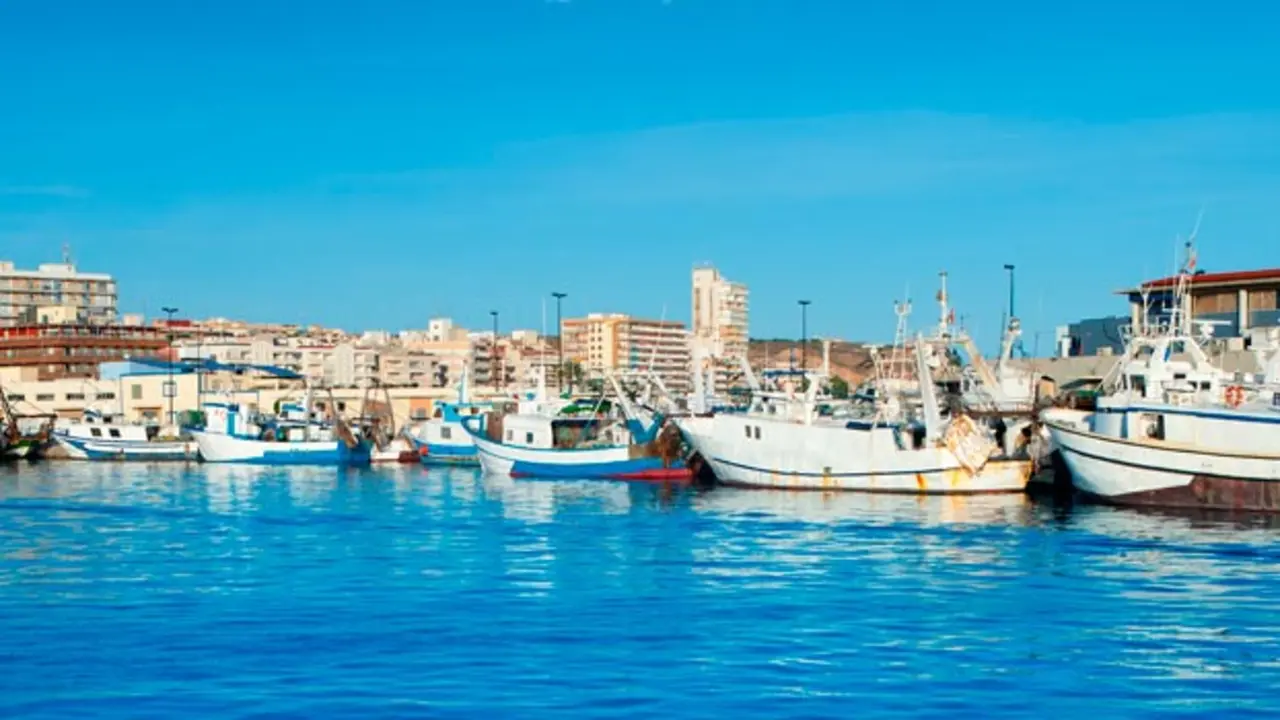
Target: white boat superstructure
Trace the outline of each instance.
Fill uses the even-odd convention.
[[[1207,355],[1201,339],[1193,336],[1190,319],[1182,309],[1193,275],[1194,253],[1188,243],[1188,261],[1178,276],[1169,324],[1136,328],[1127,339],[1125,353],[1107,377],[1093,413],[1056,409],[1046,411],[1042,417],[1079,490],[1092,497],[1119,504],[1218,509],[1280,511],[1280,351],[1259,348],[1255,355],[1262,372],[1250,375],[1227,373]]]

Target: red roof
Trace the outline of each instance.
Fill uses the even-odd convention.
[[[1280,281],[1280,268],[1271,269],[1195,274],[1191,281],[1192,286],[1210,284],[1241,284],[1272,280]],[[1149,288],[1171,287],[1177,283],[1177,275],[1143,283],[1140,287]]]

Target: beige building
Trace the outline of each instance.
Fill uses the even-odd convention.
[[[111,275],[79,272],[70,262],[41,264],[34,270],[20,270],[11,261],[0,261],[0,327],[41,323],[41,311],[48,313],[50,308],[64,308],[46,316],[48,322],[108,324],[116,320],[118,295],[116,283]]]
[[[585,318],[565,319],[561,325],[565,359],[579,364],[587,377],[602,375],[605,370],[644,370],[651,367],[662,379],[672,393],[685,393],[690,387],[690,361],[689,336],[683,323],[642,319],[623,314],[591,314]]]

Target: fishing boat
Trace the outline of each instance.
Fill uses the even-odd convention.
[[[749,411],[677,419],[681,430],[721,483],[751,487],[825,491],[836,490],[928,494],[955,494],[1024,491],[1033,467],[1028,450],[1031,418],[1000,417],[980,418],[969,413],[959,398],[943,406],[934,373],[951,361],[947,351],[958,342],[972,348],[972,343],[954,329],[942,294],[944,306],[938,333],[930,339],[918,334],[911,343],[905,330],[910,303],[898,304],[899,325],[896,341],[887,359],[875,352],[876,377],[872,388],[853,401],[836,399],[823,392],[829,375],[798,371],[798,377],[783,377],[777,390],[754,389]],[[1001,405],[1009,402],[998,385],[986,390]]]
[[[472,402],[470,398],[469,369],[464,367],[457,388],[457,398],[455,402],[440,402],[435,405],[432,417],[417,425],[411,439],[422,463],[428,466],[479,466],[479,460],[474,442],[462,423],[465,418],[478,417],[483,429],[483,417],[495,409],[494,402]]]
[[[16,460],[20,459],[35,460],[41,457],[44,451],[52,441],[51,436],[52,427],[55,417],[50,414],[22,414],[13,408],[4,389],[0,386],[0,432],[4,437],[4,441],[0,445],[0,460]]]
[[[1168,322],[1143,323],[1127,332],[1125,353],[1104,379],[1092,411],[1057,408],[1046,410],[1042,416],[1053,443],[1071,473],[1073,484],[1085,497],[1111,504],[1192,509],[1280,512],[1280,348],[1253,348],[1259,373],[1227,373],[1204,350],[1211,328],[1204,328],[1196,338],[1188,312],[1189,288],[1193,280],[1194,250],[1188,244],[1188,259],[1177,276]]]
[[[256,417],[239,402],[205,402],[204,407],[206,421],[205,428],[189,431],[199,447],[201,459],[213,463],[241,463],[275,465],[317,465],[362,466],[371,464],[372,442],[355,434],[336,412],[330,419],[319,418],[312,409],[311,394],[309,390],[304,403],[287,402],[282,404],[280,414],[274,417]]]
[[[198,458],[198,448],[194,441],[181,439],[175,432],[164,433],[158,425],[125,424],[120,416],[109,414],[93,409],[86,409],[82,420],[55,424],[52,436],[70,459],[98,461],[190,461]]]
[[[397,427],[389,389],[383,386],[383,401],[371,400],[370,395],[373,388],[366,388],[362,402],[360,416],[356,423],[361,436],[369,439],[372,444],[370,459],[372,464],[418,463],[419,456],[408,427]]]
[[[665,419],[664,414],[633,405],[621,388],[617,375],[606,376],[616,395],[612,403],[602,395],[597,402],[593,413],[557,412],[538,398],[525,402],[517,412],[503,416],[493,413],[483,421],[478,417],[465,418],[461,425],[475,444],[480,463],[486,473],[528,478],[605,479],[664,481],[689,481],[692,477],[679,431]]]

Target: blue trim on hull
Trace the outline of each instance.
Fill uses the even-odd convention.
[[[1143,413],[1187,416],[1235,422],[1267,424],[1280,424],[1280,416],[1273,417],[1261,414],[1266,410],[1252,411],[1203,410],[1163,406],[1132,405],[1125,407],[1099,407],[1095,409],[1095,413],[1106,414],[1116,414]]]
[[[107,452],[91,450],[81,447],[80,451],[85,453],[87,461],[128,461],[151,462],[170,462],[193,461],[197,458],[195,452],[189,455],[183,452],[163,453],[146,453],[142,454],[125,451],[117,452]]]
[[[662,459],[654,457],[645,457],[614,462],[557,464],[522,461],[518,460],[514,462],[510,472],[514,476],[575,479],[588,478],[643,478],[653,474],[687,472],[688,468],[683,461],[677,461],[668,466],[664,466]]]

